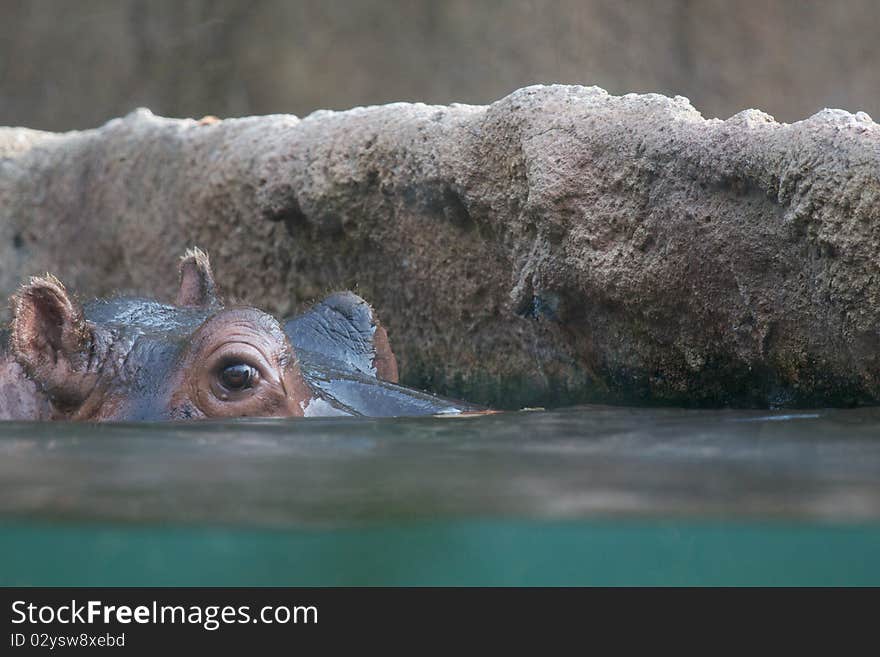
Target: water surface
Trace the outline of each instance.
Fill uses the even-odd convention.
[[[582,407],[564,410],[508,413],[493,416],[383,419],[347,418],[107,425],[34,423],[0,423],[0,583],[328,584],[803,583],[880,583],[880,409],[767,412]],[[67,558],[50,566],[50,556],[60,552]]]

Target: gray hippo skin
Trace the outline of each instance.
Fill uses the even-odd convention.
[[[397,385],[398,377],[397,364],[386,333],[367,302],[352,292],[341,292],[330,296],[303,315],[287,320],[284,324],[284,329],[298,357],[302,374],[316,398],[306,409],[306,415],[321,415],[414,416],[479,411],[479,407],[438,397]]]
[[[224,306],[219,299],[207,255],[195,248],[181,258],[179,291],[173,305],[146,298],[124,297],[98,299],[80,306],[55,277],[32,278],[12,299],[13,317],[9,330],[0,335],[0,420],[75,420],[100,421],[175,420],[207,418],[348,415],[381,416],[426,415],[480,411],[477,407],[398,386],[397,364],[386,333],[366,301],[350,292],[335,293],[301,316],[281,322],[260,310],[246,306]]]

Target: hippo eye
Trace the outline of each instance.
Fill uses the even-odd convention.
[[[226,366],[220,371],[219,375],[220,381],[227,390],[234,391],[238,391],[253,387],[256,382],[259,375],[257,370],[250,365],[243,363],[235,363]]]

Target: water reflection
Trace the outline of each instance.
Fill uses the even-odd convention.
[[[525,412],[473,417],[389,419],[348,418],[111,425],[28,423],[0,423],[0,516],[5,518],[280,527],[347,527],[407,521],[480,518],[569,519],[603,516],[804,519],[855,521],[880,519],[880,409],[826,410],[793,413],[584,407],[548,412]]]

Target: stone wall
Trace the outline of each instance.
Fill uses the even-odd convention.
[[[281,113],[304,115],[316,109],[338,109],[397,101],[489,103],[525,85],[540,83],[597,84],[614,93],[653,92],[687,96],[704,116],[726,118],[747,107],[758,107],[784,121],[794,121],[829,106],[880,115],[880,8],[875,0],[562,0],[550,2],[527,0],[480,1],[464,0],[171,0],[3,0],[0,27],[0,124],[55,130],[91,128],[143,105],[164,116],[197,117],[210,114],[227,117]]]
[[[331,290],[352,287],[374,303],[399,355],[403,382],[506,407],[588,401],[755,405],[847,404],[880,399],[880,260],[880,129],[867,115],[828,110],[789,125],[751,109],[725,120],[705,120],[684,98],[644,95],[613,96],[596,87],[538,86],[520,90],[488,106],[400,104],[315,113],[302,120],[288,114],[207,122],[159,118],[141,110],[91,131],[60,134],[0,128],[0,293],[9,294],[26,275],[50,270],[84,295],[134,290],[172,296],[177,256],[194,243],[211,252],[220,284],[229,295],[283,314],[295,312]]]

